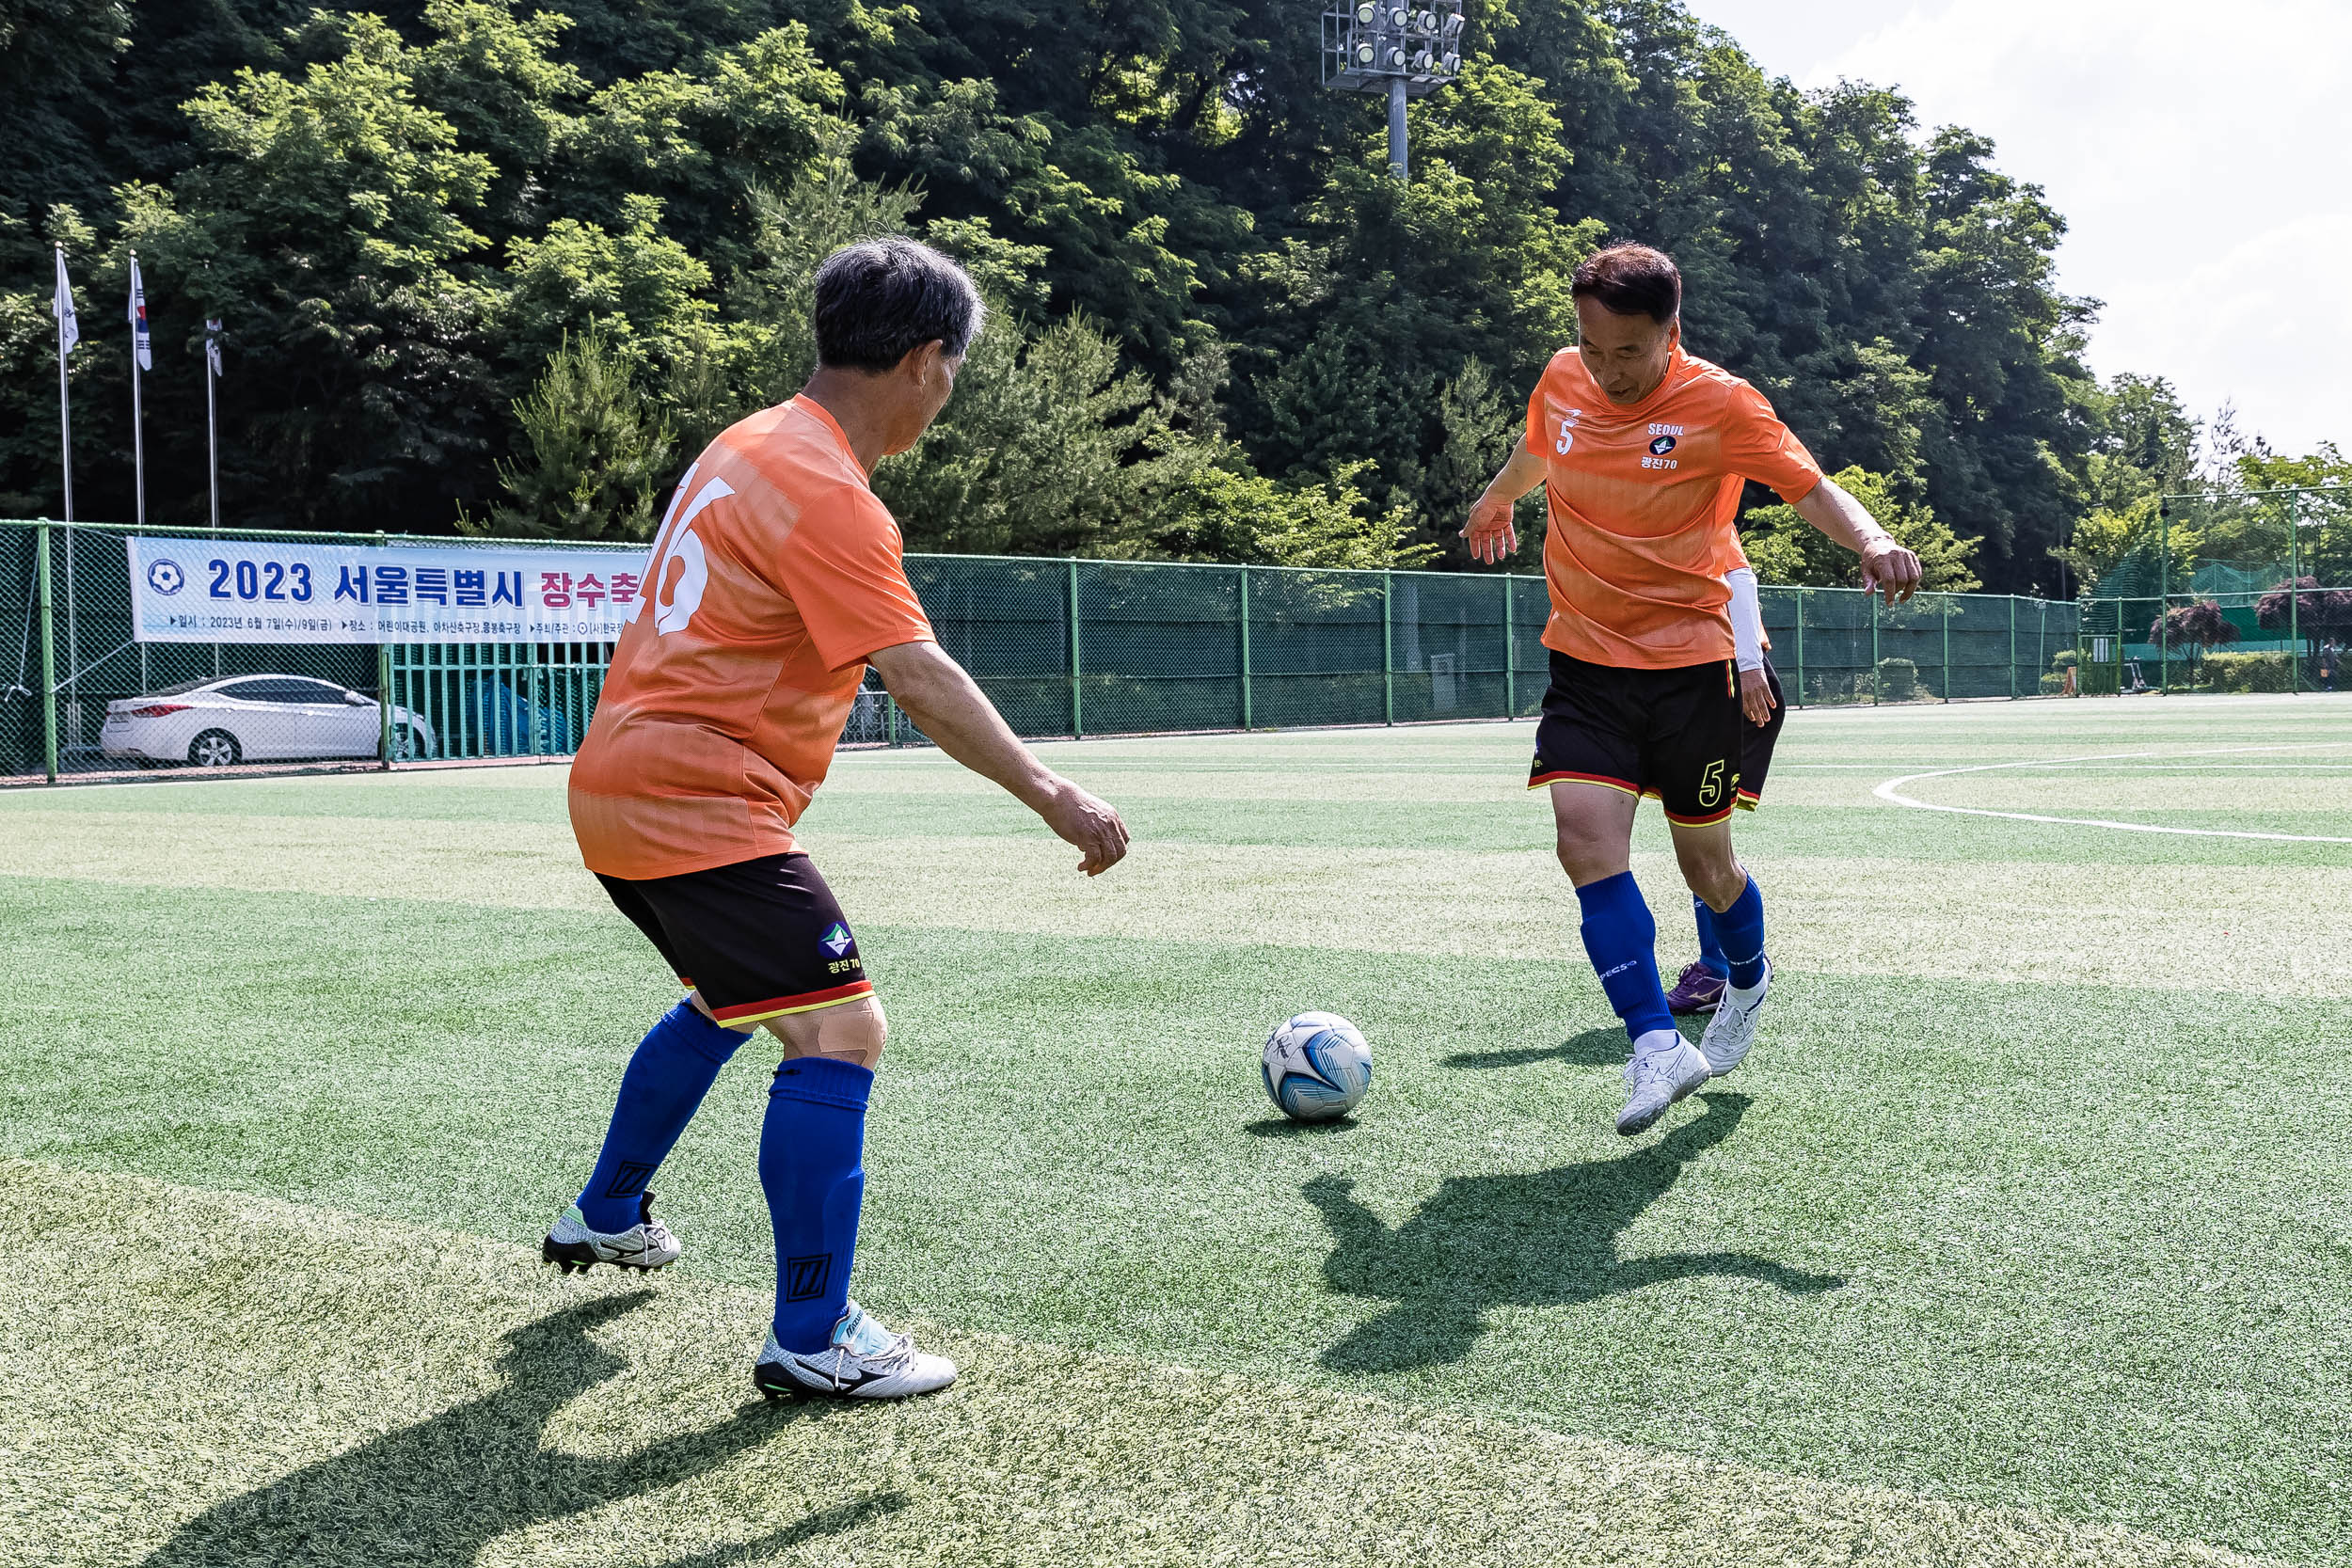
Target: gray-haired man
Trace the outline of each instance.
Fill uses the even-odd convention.
[[[863,1118],[885,1038],[885,1019],[841,906],[789,831],[824,778],[868,663],[928,737],[1028,804],[1099,873],[1124,856],[1127,832],[1112,808],[1042,767],[936,641],[904,570],[899,529],[866,482],[876,461],[912,447],[946,404],[982,310],[970,280],[950,260],[909,240],[883,240],[835,252],[815,278],[818,369],[800,395],[723,432],[680,482],[651,554],[640,612],[622,638],[570,782],[570,814],[585,863],[679,978],[687,995],[642,1041],[626,1071],[602,1152],[586,1185],[546,1239],[542,1256],[563,1266],[664,1267],[679,1256],[677,1240],[651,1215],[648,1184],[730,1055],[762,1024],[785,1044],[764,1122],[757,1167],[773,1223],[779,1284],[771,1337],[754,1370],[762,1392],[874,1399],[925,1392],[953,1381],[956,1367],[884,1329],[847,1296],[863,1195]]]

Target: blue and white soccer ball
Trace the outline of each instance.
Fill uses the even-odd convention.
[[[1302,1122],[1327,1121],[1345,1116],[1363,1099],[1372,1080],[1371,1047],[1354,1024],[1335,1014],[1310,1011],[1289,1019],[1271,1033],[1262,1054],[1262,1079],[1271,1099],[1286,1116]]]

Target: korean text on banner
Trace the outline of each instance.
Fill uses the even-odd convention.
[[[611,642],[639,610],[644,552],[273,543],[132,536],[126,541],[136,641],[155,642],[309,643],[552,641]]]

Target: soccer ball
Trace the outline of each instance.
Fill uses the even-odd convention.
[[[1331,1013],[1307,1012],[1289,1019],[1271,1033],[1262,1053],[1262,1077],[1268,1095],[1286,1116],[1302,1122],[1327,1121],[1346,1115],[1363,1099],[1372,1078],[1371,1048],[1359,1031],[1348,1021]]]

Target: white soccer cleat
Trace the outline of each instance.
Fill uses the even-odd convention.
[[[1615,1123],[1618,1132],[1631,1137],[1654,1125],[1672,1105],[1709,1081],[1714,1074],[1705,1055],[1675,1031],[1653,1031],[1642,1037],[1623,1072],[1630,1094]]]
[[[563,1273],[584,1272],[600,1262],[648,1273],[676,1261],[683,1249],[675,1235],[651,1216],[651,1193],[641,1196],[639,1224],[615,1234],[590,1229],[577,1203],[568,1207],[543,1242],[543,1261],[559,1265]]]
[[[892,1333],[851,1300],[835,1325],[827,1349],[806,1354],[783,1350],[771,1331],[753,1370],[755,1387],[772,1402],[790,1395],[850,1399],[898,1399],[942,1389],[955,1381],[959,1371],[952,1360],[915,1350],[910,1336]]]
[[[1714,1077],[1723,1077],[1739,1067],[1754,1042],[1758,1018],[1771,985],[1772,968],[1767,958],[1763,981],[1744,999],[1738,990],[1726,984],[1718,1006],[1702,1036],[1700,1047]]]

